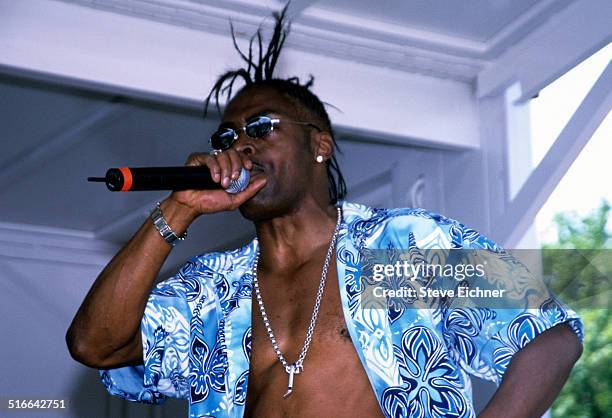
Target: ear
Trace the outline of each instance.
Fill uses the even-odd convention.
[[[330,133],[324,131],[322,132],[318,132],[314,135],[314,139],[311,144],[312,144],[313,160],[319,155],[323,157],[325,162],[332,157],[334,149],[333,143],[333,139]]]

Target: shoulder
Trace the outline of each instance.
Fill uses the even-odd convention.
[[[342,206],[344,217],[349,233],[358,243],[365,244],[376,242],[383,247],[396,246],[396,248],[406,248],[412,244],[422,248],[438,247],[443,248],[480,248],[501,251],[501,247],[476,230],[465,225],[457,220],[434,211],[422,208],[375,208],[351,202],[343,202]]]
[[[459,224],[459,222],[453,219],[433,211],[421,208],[414,208],[410,207],[402,208],[377,208],[351,202],[343,202],[342,206],[344,218],[348,225],[353,225],[366,222],[378,225],[408,223],[417,225],[422,224],[434,225],[438,226]]]

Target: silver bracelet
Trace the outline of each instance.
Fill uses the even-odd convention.
[[[158,231],[163,239],[169,244],[174,247],[177,240],[182,241],[186,238],[187,234],[187,230],[179,237],[171,228],[163,216],[159,202],[157,202],[155,208],[151,212],[150,216],[155,227]]]

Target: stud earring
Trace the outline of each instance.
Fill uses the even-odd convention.
[[[318,163],[322,163],[324,159],[322,155],[318,155],[316,158],[316,160]]]

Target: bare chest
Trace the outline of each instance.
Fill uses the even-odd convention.
[[[382,415],[372,388],[355,349],[345,322],[334,260],[330,267],[311,341],[303,363],[303,370],[293,378],[293,391],[289,397],[283,397],[288,388],[289,375],[277,357],[262,318],[254,291],[252,315],[252,347],[245,416],[287,417],[326,416],[342,417],[367,416],[377,417]],[[287,278],[267,277],[259,282],[268,319],[279,347],[289,365],[297,360],[302,350],[312,315],[321,272],[320,266],[300,270],[289,282],[290,286],[286,286]]]

